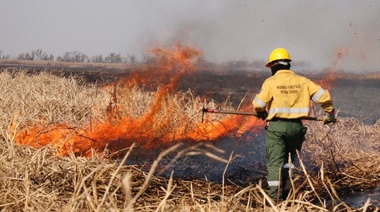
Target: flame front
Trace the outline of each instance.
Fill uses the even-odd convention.
[[[188,140],[197,142],[202,141],[214,140],[224,136],[239,136],[248,131],[263,125],[262,121],[252,118],[240,116],[230,116],[216,121],[194,122],[193,118],[178,111],[174,102],[169,101],[168,97],[172,95],[181,78],[184,74],[194,70],[192,62],[202,55],[201,51],[191,47],[184,47],[179,44],[173,47],[165,48],[157,47],[150,50],[155,56],[154,63],[134,71],[127,77],[103,88],[113,90],[111,94],[112,100],[107,109],[108,120],[93,122],[82,128],[74,128],[66,124],[48,125],[36,123],[30,127],[17,132],[16,139],[18,143],[38,147],[50,145],[57,149],[61,155],[68,155],[70,151],[78,155],[90,156],[93,150],[100,153],[106,148],[112,152],[119,152],[137,141],[147,148],[153,148],[163,143]],[[148,110],[141,115],[137,117],[121,113],[122,107],[118,98],[118,93],[137,85],[157,90]],[[171,120],[175,117],[175,121]]]
[[[78,155],[90,156],[94,152],[99,153],[107,149],[113,152],[119,152],[128,147],[133,143],[140,143],[146,148],[154,148],[164,143],[183,141],[191,141],[195,142],[217,140],[223,137],[239,137],[247,132],[262,130],[263,122],[253,117],[224,115],[222,119],[210,120],[210,118],[220,115],[206,115],[206,121],[202,123],[200,119],[201,103],[199,99],[194,101],[198,107],[197,112],[199,120],[193,120],[196,115],[183,113],[177,102],[172,100],[175,96],[182,95],[174,93],[181,77],[194,70],[193,62],[203,55],[201,51],[192,47],[184,46],[178,44],[173,47],[165,48],[158,46],[149,51],[156,57],[140,68],[131,72],[129,76],[116,81],[101,88],[110,93],[111,98],[108,107],[104,110],[108,118],[97,121],[93,121],[86,126],[80,128],[72,127],[69,123],[50,125],[38,123],[29,124],[23,129],[17,131],[15,138],[18,143],[38,147],[49,145],[57,149],[60,155],[68,155],[71,151]],[[145,110],[136,116],[124,111],[129,108],[121,100],[121,94],[135,86],[141,86],[151,91],[155,90],[153,98]],[[339,48],[334,53],[334,63],[332,67],[324,78],[315,82],[328,90],[338,77],[337,71],[341,59],[349,53],[348,48]],[[252,111],[251,105],[247,105],[241,111]]]

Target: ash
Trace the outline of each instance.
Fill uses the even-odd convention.
[[[226,137],[213,141],[208,141],[201,143],[189,140],[181,141],[182,145],[178,151],[167,155],[161,160],[156,172],[163,177],[169,178],[172,171],[174,179],[201,179],[213,182],[222,182],[225,171],[224,179],[226,183],[242,185],[248,185],[252,183],[257,183],[260,179],[264,179],[266,175],[265,136],[263,131],[255,134],[248,132],[238,138],[234,137]],[[149,171],[154,161],[161,152],[178,142],[169,145],[163,144],[153,149],[145,150],[142,148],[132,152],[131,158],[126,162],[133,165],[140,164],[144,171]],[[226,163],[216,159],[221,158],[227,161],[231,158],[230,162]],[[186,152],[178,158],[178,152]],[[163,168],[166,171],[160,172]]]

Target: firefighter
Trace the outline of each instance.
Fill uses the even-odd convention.
[[[272,76],[266,79],[262,85],[261,90],[255,97],[252,103],[253,107],[259,118],[266,120],[266,144],[267,164],[268,174],[267,178],[269,187],[268,195],[276,202],[287,197],[290,188],[289,177],[289,169],[295,168],[292,162],[296,159],[296,151],[300,151],[307,128],[302,125],[301,118],[309,116],[310,106],[310,100],[320,104],[326,114],[323,122],[330,125],[336,122],[334,111],[333,102],[328,91],[317,85],[307,78],[296,74],[290,69],[292,60],[287,50],[283,48],[277,48],[272,51],[265,66],[271,69]]]

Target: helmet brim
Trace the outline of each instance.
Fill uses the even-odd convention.
[[[290,62],[293,60],[289,59],[282,59],[280,60],[268,61],[265,65],[266,67],[270,68],[273,66],[271,65],[277,62],[275,61],[283,61]]]

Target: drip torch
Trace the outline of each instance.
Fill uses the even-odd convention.
[[[239,115],[252,116],[257,116],[257,114],[256,113],[248,112],[235,111],[225,110],[219,110],[215,109],[203,108],[202,111],[202,123],[203,121],[204,113],[208,113],[225,114]],[[300,119],[305,120],[322,121],[323,121],[324,118],[322,117],[303,117]]]

